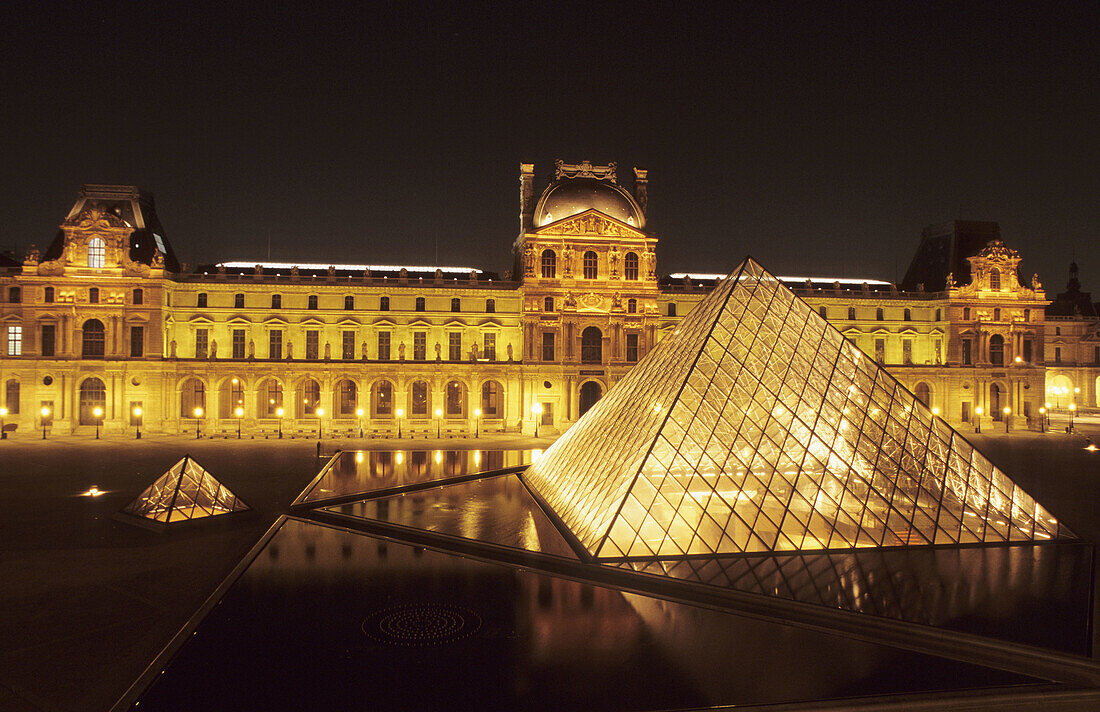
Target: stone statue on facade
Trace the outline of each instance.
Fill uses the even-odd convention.
[[[945,288],[950,289],[956,287],[953,272],[949,272],[945,279]]]
[[[177,358],[177,342],[173,339],[170,343],[170,358]]]
[[[297,279],[299,276],[299,270],[297,265],[293,265],[290,270],[290,275],[292,279]]]
[[[435,361],[441,361],[441,344],[437,342],[435,345]]]
[[[36,246],[33,243],[26,252],[24,262],[26,264],[35,265],[39,262],[40,254]]]
[[[368,360],[368,347],[367,342],[363,341],[361,347],[361,359],[364,361]]]
[[[563,251],[563,272],[565,277],[571,277],[575,253],[571,245],[567,245]]]
[[[479,358],[479,349],[478,344],[474,343],[471,348],[470,353],[470,361],[477,361]]]
[[[609,252],[610,278],[614,279],[618,278],[618,267],[620,256],[618,248],[614,246],[612,246]]]
[[[1037,273],[1033,273],[1031,281],[1031,286],[1034,291],[1039,291],[1043,288]]]
[[[336,276],[336,269],[334,265],[329,265],[327,271],[329,280],[334,280]]]
[[[154,269],[163,269],[165,265],[164,262],[164,255],[158,251],[154,251],[154,253],[151,262],[151,267]]]
[[[250,339],[248,345],[248,359],[255,359],[255,341]]]
[[[217,343],[216,339],[212,339],[210,343],[209,353],[208,355],[210,360],[215,360],[217,357]]]
[[[324,351],[324,360],[331,360],[331,343],[326,340]]]
[[[533,276],[535,267],[535,253],[534,246],[528,242],[524,247],[523,260],[524,276]]]
[[[507,346],[507,358],[509,363],[513,362],[513,347],[510,342]]]
[[[288,342],[287,345],[286,356],[286,360],[292,360],[293,356],[293,342]]]
[[[405,359],[406,345],[403,341],[398,345],[399,360],[404,361]]]

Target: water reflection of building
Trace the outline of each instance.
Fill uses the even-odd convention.
[[[513,271],[502,275],[466,268],[231,262],[194,268],[179,264],[156,215],[153,198],[131,186],[86,186],[44,253],[32,248],[21,264],[0,264],[0,367],[6,422],[27,431],[43,424],[68,431],[102,425],[104,429],[218,433],[293,434],[331,434],[453,434],[503,430],[552,433],[572,423],[619,379],[713,287],[715,274],[659,274],[656,261],[657,238],[647,223],[648,174],[635,168],[632,191],[620,184],[615,167],[560,163],[538,197],[533,165],[522,164],[520,174],[520,232],[513,245]],[[1001,243],[996,223],[955,222],[926,229],[911,267],[900,285],[868,279],[786,278],[790,287],[953,424],[991,418],[1039,428],[1038,409],[1049,402],[1057,414],[1095,406],[1100,375],[1100,319],[1074,268],[1068,289],[1051,303],[1039,280],[1019,273],[1020,255]]]

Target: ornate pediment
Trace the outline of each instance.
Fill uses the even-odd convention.
[[[544,226],[537,231],[539,235],[550,235],[624,237],[642,239],[646,236],[641,232],[625,223],[609,217],[594,209],[590,209],[577,215],[566,218]]]
[[[119,217],[97,202],[89,200],[78,214],[65,222],[64,226],[73,227],[81,230],[96,231],[121,228],[125,229],[130,227]]]

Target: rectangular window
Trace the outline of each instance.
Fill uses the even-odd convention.
[[[626,334],[626,360],[629,362],[634,362],[638,361],[638,334],[634,333]]]
[[[269,359],[281,359],[282,357],[283,334],[282,330],[272,330],[269,334]]]
[[[244,329],[234,329],[232,332],[232,358],[237,359],[242,359],[246,357],[246,333]]]
[[[199,293],[197,296],[197,308],[207,308],[208,304],[208,297],[207,293]]]
[[[45,303],[54,303],[54,289],[51,285],[51,287],[45,287],[43,293],[43,299]]]
[[[317,360],[319,357],[319,332],[316,330],[307,330],[305,334],[306,338],[305,357],[308,360]]]
[[[356,332],[351,330],[342,331],[342,360],[355,360],[355,338]]]
[[[208,349],[208,329],[196,329],[195,336],[195,358],[203,359],[207,357]]]
[[[131,326],[130,333],[130,358],[140,358],[144,356],[144,326]]]
[[[1025,339],[1023,343],[1023,352],[1022,356],[1024,362],[1031,363],[1032,359],[1032,341],[1029,339]]]
[[[971,422],[971,404],[968,400],[961,403],[961,421],[967,423]]]
[[[56,326],[52,324],[42,325],[41,334],[41,355],[44,357],[51,357],[55,356],[56,340]]]
[[[542,403],[541,423],[540,424],[544,426],[552,426],[554,423],[553,404],[548,402],[546,403]]]
[[[912,347],[913,343],[911,339],[903,339],[903,363],[906,365],[912,365]]]
[[[21,303],[21,288],[17,286],[9,288],[9,302],[14,304]]]
[[[667,306],[667,315],[674,318],[677,314],[676,307],[676,303],[669,303]]]
[[[271,297],[271,309],[281,309],[281,295],[277,294],[273,294]]]
[[[1100,364],[1100,346],[1094,346],[1094,364]]]
[[[827,307],[825,306],[819,306],[818,310],[819,314],[822,318],[826,319],[828,318],[827,313]]]
[[[390,350],[391,342],[391,335],[389,331],[378,332],[377,338],[378,346],[378,353],[377,358],[380,360],[390,360],[391,356]]]
[[[1060,364],[1062,359],[1061,356],[1061,347],[1055,347],[1055,357],[1054,359],[1056,364]]]
[[[142,289],[134,289],[132,293],[132,303],[135,305],[143,305],[144,301],[144,294]]]
[[[18,356],[22,354],[22,326],[18,325],[9,325],[7,331],[7,350],[6,352],[8,356]]]
[[[21,389],[20,382],[14,379],[11,379],[6,382],[5,387],[4,406],[6,407],[8,415],[16,415],[20,413],[20,391]]]
[[[448,354],[449,360],[454,361],[462,360],[462,351],[461,334],[452,332],[448,334],[449,347]]]
[[[487,333],[483,335],[483,357],[491,362],[496,360],[496,333]]]
[[[426,332],[419,331],[413,333],[413,359],[422,361],[426,359]]]
[[[234,297],[234,308],[239,309],[243,309],[245,305],[245,295],[242,293],[237,293]]]
[[[485,311],[488,313],[495,313],[495,299],[486,299],[486,306]]]
[[[881,364],[885,363],[885,339],[875,339],[875,360]]]
[[[542,361],[555,361],[555,332],[544,332],[542,340]]]
[[[972,365],[972,343],[970,339],[965,339],[961,341],[962,349],[962,364],[967,366]]]

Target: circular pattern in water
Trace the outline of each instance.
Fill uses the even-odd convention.
[[[364,633],[376,641],[390,645],[413,646],[437,646],[449,644],[473,635],[482,627],[481,617],[475,612],[465,608],[448,604],[422,603],[400,605],[380,609],[366,618],[361,626]]]

